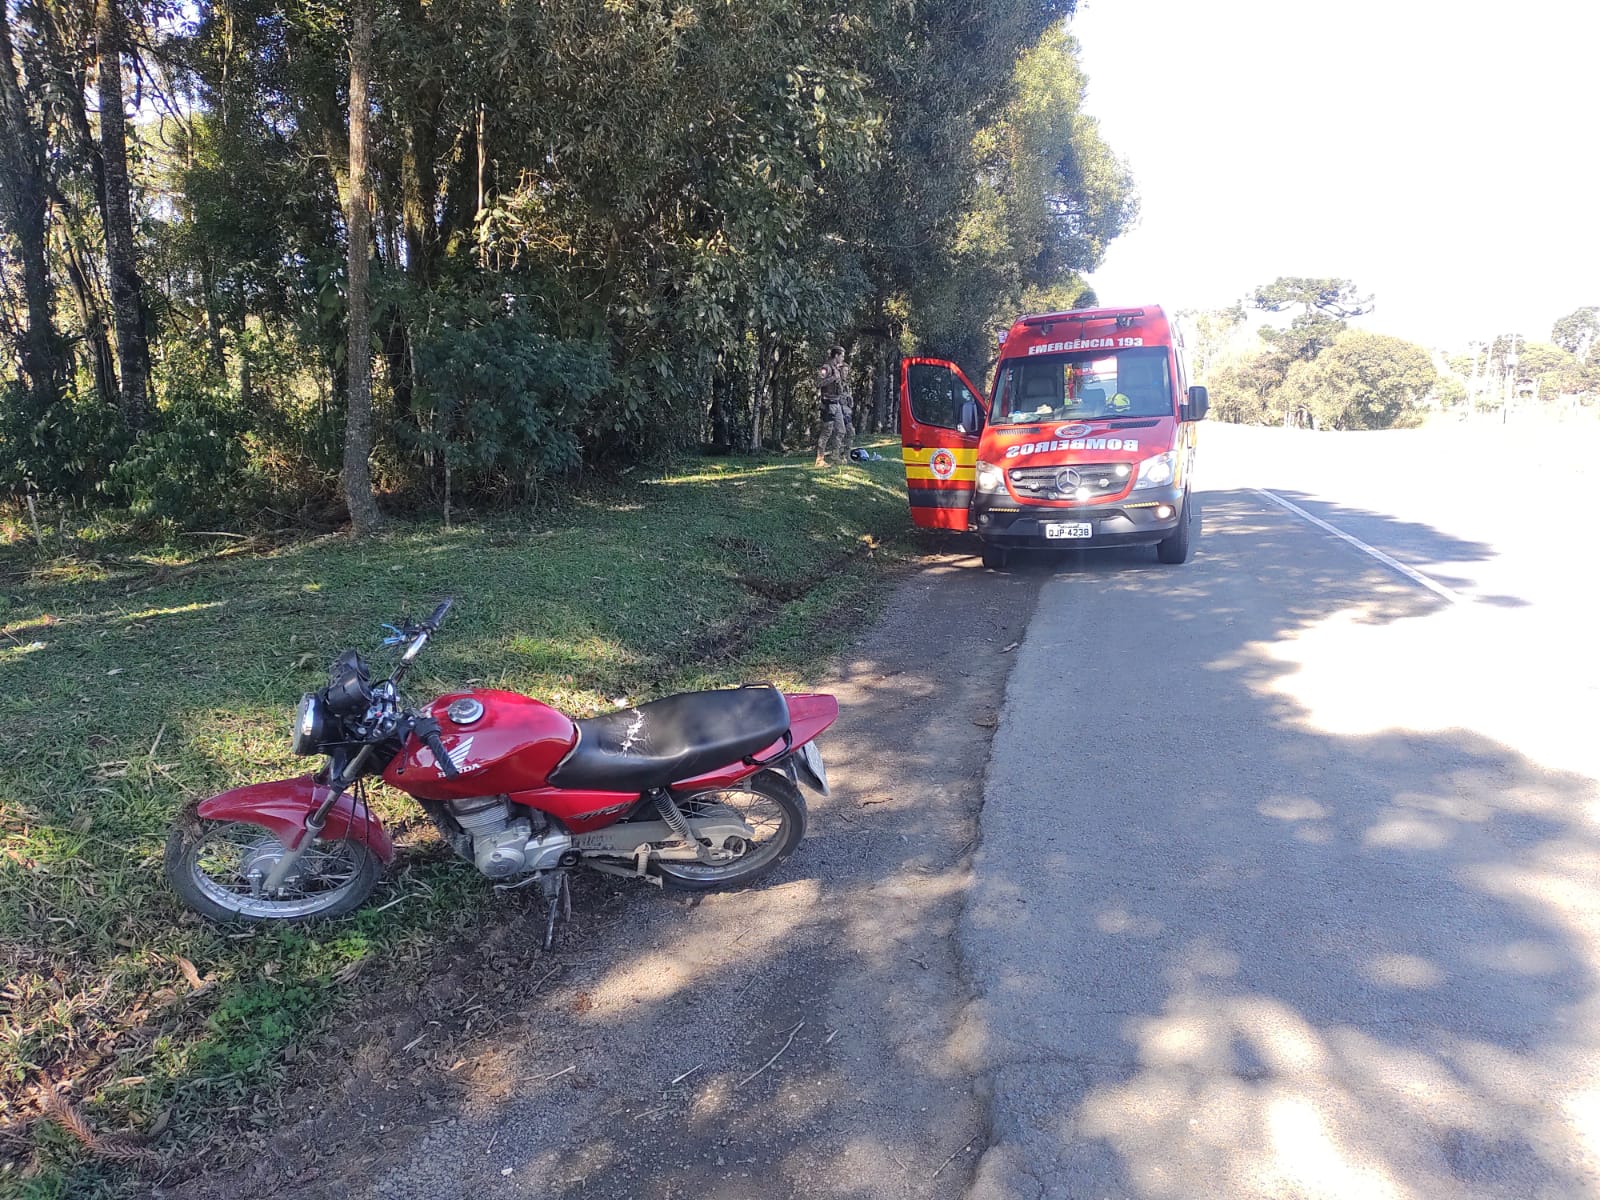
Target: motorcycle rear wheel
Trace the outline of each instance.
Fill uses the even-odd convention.
[[[756,834],[738,856],[723,864],[680,861],[660,861],[655,864],[665,887],[680,891],[705,892],[745,887],[768,875],[793,853],[805,834],[807,815],[804,799],[796,787],[785,777],[770,770],[758,772],[740,788],[697,793],[677,800],[678,807],[691,819],[716,806],[737,811]]]
[[[188,907],[216,922],[292,922],[343,916],[358,908],[372,892],[381,873],[381,862],[364,844],[348,840],[318,841],[298,860],[277,896],[262,895],[259,885],[286,849],[271,830],[249,822],[208,820],[190,815],[173,826],[167,840],[163,864],[169,883]]]

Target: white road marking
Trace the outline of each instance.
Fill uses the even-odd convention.
[[[1463,603],[1466,598],[1384,552],[1345,532],[1270,491],[1256,488],[1257,493],[1295,515],[1337,537],[1395,571],[1453,604]]]

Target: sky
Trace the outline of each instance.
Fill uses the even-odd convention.
[[[1089,81],[1087,109],[1133,173],[1142,204],[1139,223],[1115,241],[1091,279],[1102,304],[1160,303],[1168,310],[1222,307],[1283,274],[1352,279],[1377,305],[1360,326],[1448,349],[1511,331],[1545,342],[1555,320],[1582,305],[1600,305],[1600,6],[1593,0],[1527,0],[1491,5],[1478,0],[1082,0],[1072,23]]]

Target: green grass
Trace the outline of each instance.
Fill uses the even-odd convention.
[[[410,849],[368,908],[342,923],[244,934],[208,926],[182,909],[159,875],[164,830],[185,802],[238,784],[307,769],[287,754],[287,719],[300,692],[317,687],[333,654],[351,644],[370,651],[383,620],[424,613],[446,593],[457,605],[412,682],[414,694],[477,682],[522,691],[580,715],[676,690],[760,678],[798,685],[872,613],[890,565],[912,547],[898,459],[818,473],[797,460],[704,459],[630,486],[567,499],[559,510],[456,527],[400,525],[366,545],[335,536],[195,563],[195,548],[99,546],[54,561],[0,558],[0,1029],[0,1195],[126,1195],[140,1186],[128,1172],[87,1153],[52,1122],[28,1122],[40,1082],[66,1083],[96,1131],[143,1131],[167,1113],[166,1153],[212,1129],[220,1112],[272,1091],[291,1069],[283,1051],[335,1013],[359,965],[373,956],[409,956],[448,935],[484,904],[488,885],[466,866],[426,852],[432,836],[399,796],[380,803]]]

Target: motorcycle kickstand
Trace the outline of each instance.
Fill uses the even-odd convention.
[[[543,950],[552,950],[556,924],[558,916],[570,921],[571,905],[570,872],[565,870],[553,872],[553,881],[547,876],[545,880],[541,880],[541,888],[547,907],[546,929],[543,944]]]

